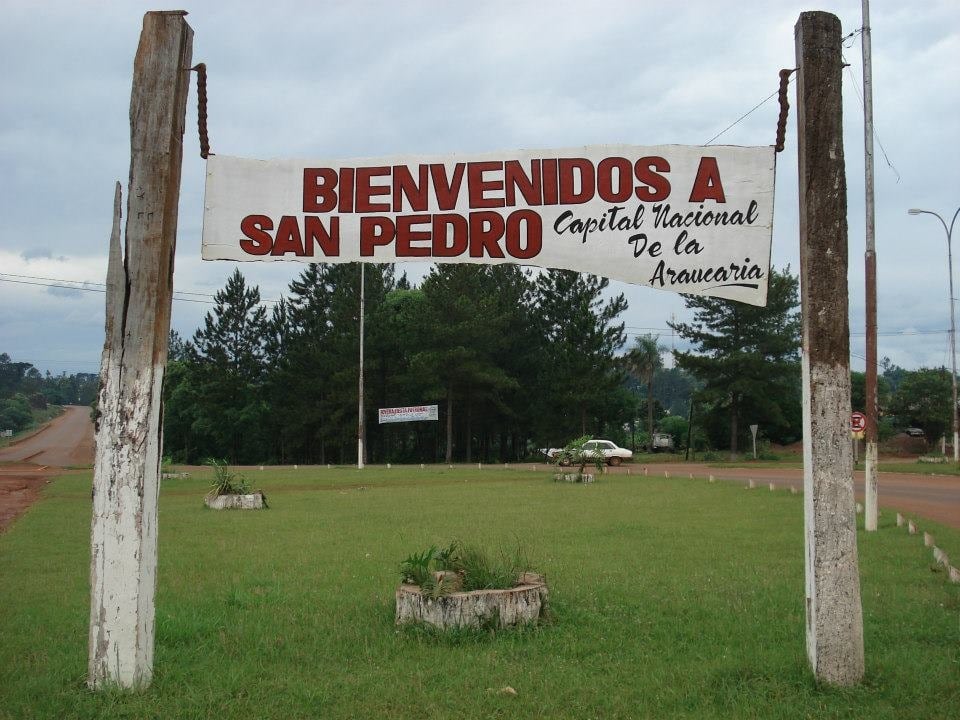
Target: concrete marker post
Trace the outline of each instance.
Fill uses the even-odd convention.
[[[808,660],[818,681],[845,687],[861,682],[864,672],[863,624],[857,552],[852,450],[849,440],[850,404],[846,179],[842,129],[841,75],[843,66],[840,20],[826,12],[803,12],[795,27],[797,67],[797,104],[801,288],[803,335],[802,370],[803,381],[806,638]]]

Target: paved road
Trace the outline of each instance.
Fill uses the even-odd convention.
[[[0,489],[0,533],[40,497],[41,489],[52,477],[61,472],[60,468],[75,465],[89,465],[93,463],[94,451],[93,425],[90,419],[90,408],[85,406],[68,406],[63,413],[37,433],[0,450]]]
[[[880,472],[878,479],[879,504],[881,508],[915,514],[960,529],[960,476],[940,475],[928,475]],[[754,479],[758,485],[765,486],[772,482],[778,487],[795,487],[802,490],[803,478],[801,469],[779,468],[718,468],[698,463],[647,464],[650,474],[662,477],[665,471],[676,477],[685,477],[692,473],[697,478],[706,477],[712,474],[719,480],[728,480],[746,483],[747,479]],[[864,472],[856,472],[855,477],[855,495],[862,502],[864,491]],[[630,473],[638,473],[638,468],[633,466]],[[617,468],[617,472],[625,472],[624,468]]]

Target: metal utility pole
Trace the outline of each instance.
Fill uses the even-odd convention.
[[[365,303],[365,264],[360,262],[360,297],[359,354],[358,409],[358,451],[357,466],[359,470],[364,468],[366,458],[365,445],[364,389],[364,325]]]
[[[875,233],[874,176],[874,151],[872,85],[871,35],[869,15],[869,0],[862,0],[862,38],[864,106],[865,185],[866,235],[865,268],[866,359],[865,388],[866,403],[865,454],[865,531],[876,531],[878,515],[878,420],[877,335],[877,301]]]
[[[944,219],[936,212],[914,208],[907,211],[911,215],[928,214],[937,217],[945,229],[947,239],[950,309],[950,330],[952,371],[951,375],[952,383],[952,419],[954,463],[960,463],[960,423],[958,423],[957,390],[956,352],[956,332],[953,283],[952,256],[952,229],[960,211],[959,207],[955,213],[948,228]]]

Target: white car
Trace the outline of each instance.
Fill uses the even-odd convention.
[[[633,454],[631,451],[620,447],[608,440],[598,439],[593,439],[583,444],[584,453],[592,457],[596,454],[602,455],[610,466],[619,466],[623,461],[632,459]],[[549,458],[553,458],[563,450],[552,448],[548,450],[542,450]],[[559,464],[566,466],[571,464],[571,458],[562,458]]]

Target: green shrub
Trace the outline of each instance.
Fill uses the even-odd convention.
[[[467,591],[485,589],[506,589],[515,587],[521,574],[530,569],[530,565],[523,550],[519,546],[511,552],[500,551],[495,557],[478,546],[465,545],[457,539],[444,548],[438,550],[435,545],[423,552],[410,554],[400,565],[401,582],[419,585],[422,591],[435,597],[453,592],[455,588]],[[436,573],[453,573],[459,577],[460,583],[454,583],[442,576],[438,579]]]
[[[247,494],[249,491],[249,482],[245,477],[238,473],[231,472],[225,461],[219,461],[214,458],[210,458],[204,463],[214,469],[214,480],[210,494],[214,496],[233,494]]]
[[[586,465],[593,464],[600,473],[607,462],[603,454],[584,451],[584,445],[593,438],[589,435],[585,435],[571,441],[553,457],[553,461],[556,465],[565,467],[579,465],[579,474],[583,475]]]

